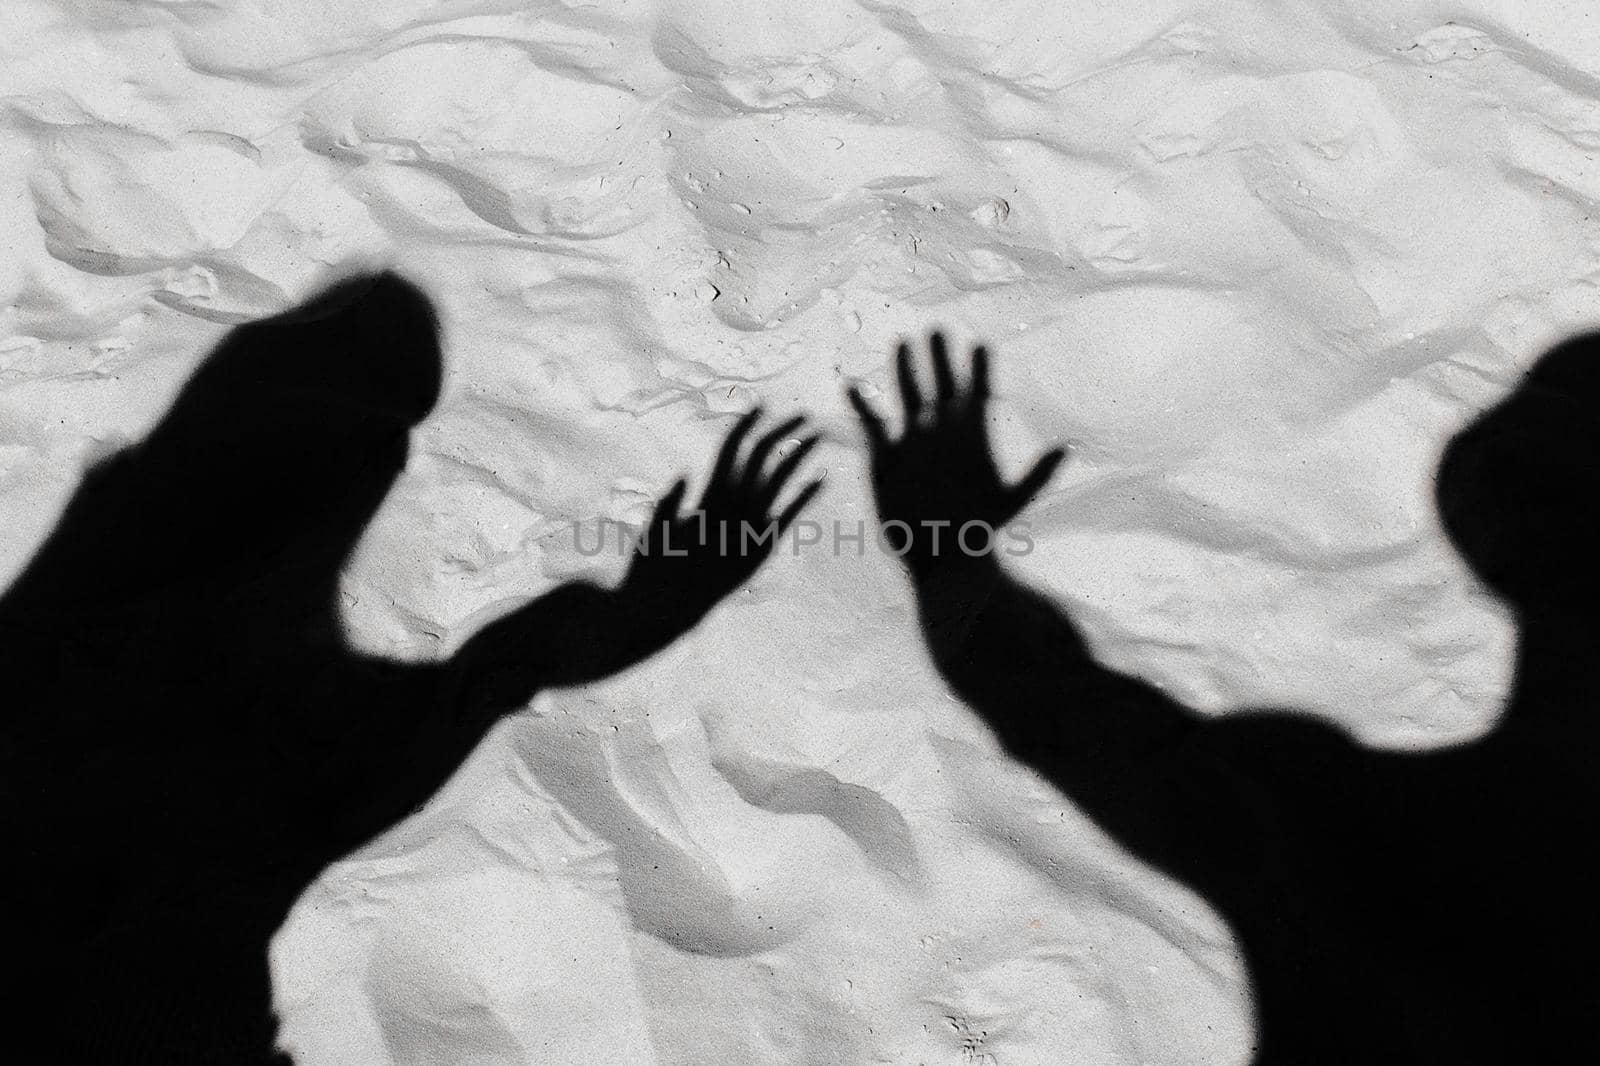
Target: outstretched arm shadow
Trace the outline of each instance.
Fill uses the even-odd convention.
[[[409,431],[431,411],[442,385],[438,327],[429,300],[403,279],[387,274],[348,280],[294,313],[235,329],[190,380],[149,437],[90,471],[49,539],[0,602],[0,630],[10,691],[5,740],[8,827],[18,847],[9,912],[30,922],[31,1029],[59,1043],[53,1061],[266,1062],[274,1040],[265,947],[296,897],[322,868],[416,809],[452,774],[497,719],[523,706],[540,687],[586,683],[634,665],[688,630],[758,567],[770,549],[727,558],[692,540],[682,482],[663,499],[622,584],[612,590],[580,582],[561,587],[489,625],[445,665],[412,665],[359,655],[345,644],[338,609],[338,574],[407,461]],[[740,457],[759,415],[749,414],[728,438],[699,508],[715,519],[786,526],[817,490],[811,484],[781,509],[776,500],[815,440],[769,464],[778,444],[800,427],[794,418],[765,433]],[[667,536],[673,553],[649,549]]]
[[[992,456],[984,420],[989,393],[987,350],[974,349],[970,384],[959,385],[942,336],[931,339],[932,396],[923,397],[909,347],[902,345],[895,356],[903,404],[903,429],[897,440],[857,392],[850,395],[868,435],[879,515],[911,575],[924,636],[938,668],[957,693],[985,718],[1010,753],[1043,771],[1117,836],[1166,832],[1167,818],[1151,816],[1163,800],[1134,778],[1153,762],[1168,761],[1183,749],[1202,720],[1149,685],[1098,665],[1066,615],[1045,597],[1021,585],[1002,569],[996,553],[1004,531],[1063,461],[1064,451],[1049,452],[1015,487],[1002,482]],[[963,539],[961,529],[973,523],[983,534]]]
[[[897,353],[904,428],[897,440],[859,394],[851,393],[869,441],[879,515],[914,532],[902,540],[926,640],[939,671],[1015,757],[1040,771],[1133,854],[1202,892],[1234,929],[1254,988],[1257,1063],[1440,1062],[1580,1061],[1600,1055],[1590,1018],[1600,990],[1589,959],[1600,939],[1585,870],[1600,802],[1593,769],[1600,673],[1594,620],[1600,537],[1593,500],[1600,494],[1600,347],[1592,337],[1569,343],[1542,361],[1516,394],[1453,441],[1440,472],[1439,497],[1446,528],[1485,580],[1516,607],[1523,638],[1515,689],[1501,728],[1481,741],[1431,753],[1375,752],[1305,715],[1257,711],[1207,719],[1142,681],[1097,664],[1063,610],[1010,577],[992,554],[972,556],[949,534],[970,521],[1001,527],[1043,486],[1062,455],[1047,454],[1015,488],[998,478],[982,417],[988,393],[988,353],[974,350],[970,383],[959,387],[942,338],[931,345],[932,397],[926,401],[907,346]]]

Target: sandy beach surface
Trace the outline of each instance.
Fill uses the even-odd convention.
[[[921,647],[907,582],[893,558],[830,537],[872,518],[861,443],[842,390],[857,379],[888,400],[893,342],[936,325],[995,349],[994,434],[1013,468],[1057,442],[1073,455],[1030,513],[1035,549],[1009,565],[1067,605],[1102,658],[1207,711],[1294,706],[1340,721],[1371,745],[1433,747],[1489,729],[1504,697],[1514,633],[1504,609],[1475,583],[1438,528],[1430,478],[1447,435],[1502,394],[1551,341],[1600,318],[1600,11],[1582,2],[1323,0],[729,3],[725,0],[239,0],[6,0],[0,37],[0,581],[20,571],[92,461],[142,436],[228,326],[283,310],[343,272],[392,265],[437,300],[444,331],[447,389],[342,584],[351,642],[401,659],[443,659],[483,620],[570,577],[616,578],[624,558],[577,551],[573,523],[638,522],[677,475],[700,478],[733,417],[754,405],[811,411],[823,431],[819,543],[786,549],[690,636],[634,672],[588,689],[550,693],[503,723],[429,806],[310,885],[272,948],[283,1041],[304,1064],[1225,1064],[1248,1059],[1252,1000],[1230,932],[1198,896],[1122,852],[1061,796],[1003,756],[978,719],[947,693]]]

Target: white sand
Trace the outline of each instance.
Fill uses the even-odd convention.
[[[574,575],[615,576],[622,560],[576,554],[567,524],[600,516],[635,520],[678,472],[701,473],[732,411],[808,408],[830,433],[819,519],[869,517],[862,458],[840,389],[858,374],[882,385],[892,339],[936,323],[998,347],[996,433],[1013,464],[1062,439],[1076,455],[1032,513],[1039,546],[1018,568],[1068,602],[1107,662],[1148,675],[1204,709],[1266,704],[1310,707],[1379,744],[1437,744],[1490,724],[1505,684],[1512,631],[1441,537],[1429,499],[1431,467],[1449,430],[1503,391],[1553,337],[1600,316],[1600,12],[1582,0],[928,3],[451,0],[176,0],[5,0],[0,38],[0,579],[19,571],[92,458],[147,430],[225,324],[283,309],[349,262],[391,263],[437,296],[447,331],[448,391],[346,581],[347,620],[360,646],[412,659],[445,656],[482,615]],[[945,694],[919,646],[907,587],[892,560],[811,550],[775,561],[688,639],[635,673],[591,690],[553,693],[502,726],[430,808],[311,887],[274,948],[285,1039],[307,1063],[1221,1063],[1242,1061],[1250,1038],[1249,995],[1228,933],[1197,897],[1124,856],[1063,800],[999,756],[980,723]]]

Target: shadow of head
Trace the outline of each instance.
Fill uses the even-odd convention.
[[[1563,343],[1540,360],[1510,397],[1474,421],[1448,444],[1436,480],[1436,497],[1443,524],[1460,552],[1486,583],[1524,613],[1589,608],[1599,587],[1595,554],[1600,545],[1600,471],[1600,333],[1591,333]]]
[[[144,516],[159,516],[192,565],[235,569],[287,553],[322,567],[349,552],[407,462],[409,430],[430,413],[441,391],[442,367],[438,322],[430,302],[417,288],[392,273],[346,279],[289,313],[234,329],[184,387],[160,424],[131,454]]]

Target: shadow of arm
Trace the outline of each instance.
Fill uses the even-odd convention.
[[[540,689],[584,685],[630,668],[666,647],[700,620],[706,612],[698,602],[692,608],[664,591],[660,596],[626,596],[586,582],[572,581],[488,624],[462,647],[449,663],[452,705],[463,724],[480,723],[485,730],[498,717],[523,707]]]
[[[939,671],[960,697],[986,720],[1008,752],[1044,775],[1126,845],[1147,852],[1181,831],[1181,825],[1192,820],[1179,797],[1193,798],[1186,758],[1190,742],[1206,720],[1144,683],[1098,664],[1067,617],[1048,598],[1018,583],[990,556],[981,558],[950,557],[937,567],[913,569],[917,605],[927,644]]]
[[[1125,847],[1221,901],[1256,897],[1305,840],[1328,842],[1342,823],[1372,824],[1369,815],[1389,778],[1339,728],[1303,714],[1255,709],[1214,718],[1195,713],[1148,684],[1098,664],[1064,613],[1046,597],[1019,584],[990,558],[950,560],[937,568],[914,571],[919,611],[928,646],[939,670],[959,696],[985,719],[1010,754],[1045,776]]]

